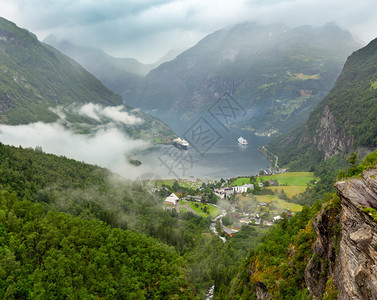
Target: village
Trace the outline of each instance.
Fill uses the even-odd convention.
[[[284,171],[279,173],[273,173],[269,170],[263,170],[256,176],[221,179],[217,181],[195,179],[163,180],[154,183],[152,191],[164,196],[164,208],[168,210],[174,210],[178,212],[188,212],[211,219],[213,225],[211,229],[225,241],[224,236],[230,238],[239,231],[242,226],[251,226],[258,229],[268,227],[284,218],[288,219],[298,212],[302,210],[302,206],[291,201],[293,197],[305,191],[310,184],[315,184],[316,180],[310,172],[303,172],[288,173]]]

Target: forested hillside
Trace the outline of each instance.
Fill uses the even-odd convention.
[[[172,298],[191,299],[195,298],[195,292],[188,280],[184,264],[174,249],[138,233],[111,228],[100,221],[89,221],[53,211],[46,212],[42,205],[34,204],[27,200],[18,200],[15,195],[2,191],[0,197],[0,298],[5,299],[64,299],[68,298],[85,299],[145,299],[149,298],[160,299]]]
[[[92,102],[107,105],[118,105],[122,103],[121,97],[111,92],[102,85],[100,81],[91,75],[78,64],[48,45],[40,43],[34,35],[26,30],[19,28],[7,20],[0,18],[0,67],[1,111],[3,122],[12,124],[25,123],[36,121],[52,121],[57,118],[47,107],[67,104]]]
[[[377,38],[365,47],[355,52],[350,56],[345,64],[342,72],[333,88],[310,115],[306,124],[268,144],[266,148],[279,157],[279,164],[288,166],[292,169],[308,169],[313,168],[320,162],[336,156],[342,156],[344,160],[347,155],[353,151],[358,152],[362,155],[376,148],[377,142]]]
[[[239,265],[251,246],[255,247],[264,231],[259,232],[254,228],[242,228],[237,236],[224,243],[210,231],[210,218],[204,218],[188,212],[178,212],[163,209],[162,201],[171,192],[162,190],[159,194],[152,194],[139,183],[126,181],[105,169],[50,154],[43,153],[42,149],[24,149],[0,144],[0,179],[2,194],[2,224],[0,238],[4,238],[4,246],[0,251],[17,266],[0,274],[0,295],[23,295],[49,295],[44,297],[50,298],[53,294],[103,296],[108,293],[116,298],[123,293],[131,298],[191,298],[197,296],[202,299],[210,286],[215,284],[215,293],[224,295],[228,293],[231,281],[237,272]],[[122,271],[127,272],[129,287],[123,287],[121,280],[126,280]],[[89,266],[99,271],[87,275]],[[46,286],[46,280],[54,287],[53,292]],[[54,271],[59,265],[63,269],[59,274]],[[71,259],[80,262],[77,266],[70,263]],[[150,266],[148,272],[139,265]],[[162,270],[154,270],[157,263]],[[130,257],[125,257],[123,252],[130,253]],[[127,269],[121,270],[124,263]],[[139,286],[132,286],[137,281]]]
[[[139,123],[134,126],[122,126],[122,130],[134,137],[146,139],[155,142],[168,142],[176,136],[166,124],[157,119],[139,111],[134,111],[132,107],[123,104],[121,96],[115,94],[108,89],[97,79],[77,63],[50,46],[41,42],[31,33],[0,17],[0,123],[13,125],[20,124],[26,124],[39,121],[46,122],[55,122],[64,114],[67,119],[62,120],[66,126],[70,126],[79,131],[84,127],[89,131],[102,124],[104,120],[88,118],[78,114],[81,106],[90,103],[103,108],[107,106],[122,106],[122,110],[140,119]],[[65,111],[61,114],[57,111]]]
[[[126,227],[126,223],[117,222],[118,215],[113,214],[120,204],[124,204],[123,211],[128,209],[126,200],[115,204],[112,198],[109,171],[65,158],[45,154],[38,150],[16,148],[0,145],[0,180],[1,184],[0,199],[0,298],[13,299],[42,297],[42,299],[63,298],[108,299],[121,298],[125,299],[166,298],[193,299],[196,293],[189,280],[187,267],[176,250],[142,234],[121,229],[111,228],[121,224]],[[56,210],[64,211],[77,216],[72,216]]]

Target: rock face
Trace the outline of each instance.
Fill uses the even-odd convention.
[[[362,207],[377,209],[377,184],[376,180],[377,170],[370,170],[363,173],[363,179],[354,179],[346,182],[342,182],[335,184],[338,192],[342,199],[342,212],[340,218],[342,225],[342,238],[340,242],[336,278],[340,299],[377,299],[377,222],[372,219],[367,213],[363,212]]]
[[[346,139],[342,130],[335,125],[334,117],[327,105],[324,110],[316,131],[316,134],[313,139],[313,143],[319,151],[321,151],[324,155],[325,160],[334,156],[340,153],[346,152],[347,148],[352,145],[352,139]]]
[[[315,299],[321,299],[326,290],[327,282],[336,268],[336,251],[339,240],[339,222],[341,206],[339,204],[329,203],[322,209],[321,213],[317,215],[313,221],[313,227],[317,237],[313,249],[313,255],[306,266],[305,273],[305,278],[306,284],[309,290],[313,295]]]
[[[339,182],[335,184],[341,203],[340,212],[336,215],[332,208],[326,208],[318,215],[313,223],[317,238],[313,251],[313,256],[306,268],[306,282],[309,289],[316,299],[320,299],[325,293],[328,282],[331,277],[338,290],[338,299],[377,299],[377,223],[365,209],[372,211],[377,209],[377,169],[364,171],[361,179],[352,179],[348,181]]]

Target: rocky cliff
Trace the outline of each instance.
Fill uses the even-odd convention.
[[[335,183],[341,205],[327,204],[314,219],[313,226],[317,237],[313,249],[313,255],[306,267],[305,278],[309,291],[313,294],[315,299],[320,299],[331,292],[338,291],[338,299],[377,299],[377,176],[377,168],[363,172],[362,178],[353,179]]]
[[[325,160],[334,156],[340,153],[346,152],[348,148],[352,147],[352,138],[346,138],[344,131],[336,126],[336,123],[333,115],[328,106],[326,106],[321,117],[317,127],[315,136],[313,138],[313,144],[316,146],[317,150],[321,151],[324,155]]]

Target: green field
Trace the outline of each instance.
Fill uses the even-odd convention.
[[[315,177],[314,177],[312,172],[287,172],[269,176],[264,176],[258,177],[258,181],[265,182],[263,181],[276,180],[278,181],[280,185],[295,186],[306,186],[312,179],[319,180]],[[238,178],[231,184],[234,186],[240,186],[244,184],[248,184],[251,182],[250,181],[249,177],[241,177],[243,178]]]
[[[248,177],[244,177],[240,178],[237,178],[233,184],[232,182],[232,186],[241,186],[245,184],[250,184],[250,178]]]
[[[196,202],[184,201],[180,201],[183,202],[185,204],[187,204],[199,215],[203,217],[206,217],[211,216],[212,218],[215,217],[221,213],[221,210],[218,208],[211,205],[206,205],[202,203]],[[209,209],[209,215],[203,212],[204,211],[200,209],[204,207],[207,206]],[[199,206],[200,207],[196,207],[195,204],[198,204]]]
[[[306,186],[300,185],[298,186],[274,186],[266,187],[266,189],[272,190],[274,193],[275,191],[280,192],[282,189],[288,197],[291,198],[296,195],[303,193],[306,189]]]
[[[188,211],[186,207],[179,207],[179,212],[187,212]]]
[[[319,180],[315,177],[314,177],[312,172],[287,172],[269,176],[263,176],[259,177],[259,181],[261,181],[276,180],[278,181],[280,185],[297,186],[306,186],[312,179]]]
[[[251,196],[245,196],[239,195],[238,197],[240,201],[241,202],[239,202],[241,206],[247,206],[248,203],[254,203],[255,206],[255,201],[258,203],[264,202],[269,203],[273,203],[275,207],[276,208],[271,211],[277,213],[278,213],[282,211],[283,210],[288,209],[292,211],[293,212],[298,212],[302,210],[302,206],[301,205],[287,202],[286,201],[279,198],[278,196],[274,195],[260,195],[249,197]]]
[[[274,204],[276,208],[277,211],[282,211],[280,210],[288,209],[292,211],[293,212],[298,212],[302,210],[302,206],[300,204],[290,203],[283,200],[274,195],[260,195],[256,196],[256,198],[259,203],[264,202],[269,203],[274,202]]]

